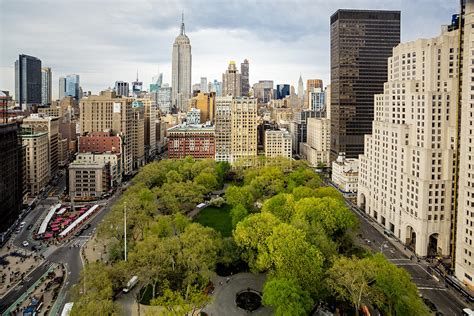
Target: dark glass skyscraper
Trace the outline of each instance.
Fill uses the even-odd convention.
[[[19,55],[19,59],[15,63],[15,84],[16,100],[22,109],[24,110],[33,105],[40,105],[42,102],[42,83],[41,60],[35,57],[26,55]]]
[[[276,89],[276,99],[283,99],[287,96],[290,95],[290,85],[288,84],[277,84]]]
[[[338,10],[330,17],[331,31],[331,158],[335,159],[339,152],[345,152],[347,158],[358,158],[358,154],[364,154],[364,134],[371,134],[374,109],[374,95],[383,92],[383,86],[387,79],[387,60],[392,54],[392,48],[400,43],[400,11],[345,10]]]
[[[241,62],[241,95],[244,96],[248,96],[250,88],[249,79],[249,63],[247,59],[246,58],[242,64]]]

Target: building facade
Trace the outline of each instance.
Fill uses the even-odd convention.
[[[330,161],[330,126],[331,128],[330,120],[325,118],[317,118],[311,117],[307,119],[307,141],[300,144],[300,155],[304,158],[313,166],[317,166],[322,164],[329,167]]]
[[[358,186],[359,163],[358,159],[350,158],[346,158],[344,153],[341,153],[336,160],[332,162],[332,182],[345,194],[353,194],[357,193]]]
[[[249,63],[247,59],[245,59],[241,64],[241,95],[244,96],[249,96],[250,89],[249,78]]]
[[[255,98],[243,97],[232,98],[231,109],[231,154],[230,161],[233,165],[236,163],[246,165],[257,156],[257,101]]]
[[[50,179],[49,147],[48,134],[47,132],[35,132],[30,128],[22,128],[21,135],[23,146],[25,146],[25,159],[26,163],[24,173],[25,171],[26,185],[27,189],[32,196],[37,195],[46,186]]]
[[[177,36],[173,45],[172,62],[172,106],[176,108],[176,110],[184,112],[187,110],[187,102],[191,95],[191,81],[192,61],[191,46],[190,41],[185,32],[184,18],[183,16],[180,35]]]
[[[4,124],[0,122],[0,163],[2,167],[0,170],[0,215],[2,219],[0,222],[0,235],[10,227],[19,216],[22,204],[23,194],[23,150],[21,140],[19,134],[19,126],[15,123]]]
[[[183,124],[172,127],[168,129],[168,159],[182,159],[188,156],[198,159],[214,158],[215,154],[215,130],[213,126],[191,125]]]
[[[225,96],[231,95],[235,97],[238,97],[242,95],[241,79],[241,75],[237,69],[235,61],[230,61],[228,68],[222,76],[222,95]]]
[[[387,78],[387,59],[391,56],[393,47],[400,43],[400,11],[345,10],[338,10],[330,18],[331,48],[331,121],[332,141],[331,156],[334,161],[340,152],[345,152],[348,158],[356,158],[364,152],[364,135],[372,133],[372,122],[374,118],[374,95],[383,92],[383,86]]]
[[[121,165],[122,167],[121,159],[121,155],[118,153],[114,153],[106,152],[98,154],[94,153],[81,153],[77,155],[76,160],[78,162],[91,164],[96,162],[105,164],[108,169],[109,167],[108,173],[109,187],[115,187],[122,183],[122,174]]]
[[[42,100],[41,104],[44,105],[51,104],[52,98],[52,77],[51,68],[47,67],[43,67],[42,69],[41,67],[42,85],[41,89],[42,93]]]
[[[169,113],[171,113],[172,105],[172,89],[168,84],[164,84],[163,86],[158,89],[157,96],[157,104],[159,111],[160,109],[161,114],[165,115]]]
[[[65,87],[64,96],[69,96],[74,97],[77,101],[78,99],[79,101],[82,96],[80,90],[80,76],[75,74],[71,74],[66,76],[65,81]]]
[[[76,160],[70,164],[68,168],[69,194],[70,198],[75,201],[77,200],[95,198],[99,198],[109,190],[109,177],[107,164],[100,162],[89,162],[81,160]]]
[[[358,198],[358,203],[366,213],[381,224],[420,256],[449,255],[450,251],[452,204],[454,191],[453,164],[456,135],[456,124],[457,76],[456,72],[458,36],[458,31],[449,32],[445,30],[439,37],[428,39],[421,39],[399,45],[393,49],[393,55],[388,60],[388,81],[384,85],[384,92],[374,96],[374,118],[371,135],[365,135],[365,153],[359,156],[360,164]]]
[[[292,156],[292,141],[290,133],[284,129],[279,130],[266,130],[264,138],[264,145],[265,157],[275,158],[276,157],[281,157],[290,159]]]
[[[223,97],[216,97],[216,104],[215,127],[215,138],[216,148],[215,161],[223,161],[230,162],[231,156],[231,140],[232,142],[231,133],[232,124],[231,119],[231,109],[232,101],[233,97],[229,96]]]
[[[42,83],[41,60],[35,57],[21,54],[15,64],[15,93],[16,101],[22,110],[30,109],[34,105],[40,105],[42,102]]]
[[[284,99],[285,97],[290,95],[290,85],[288,84],[277,84],[276,87],[276,93],[275,98],[278,100]]]
[[[86,134],[79,137],[79,144],[78,153],[85,153],[89,152],[94,153],[102,153],[106,152],[117,153],[121,153],[122,144],[122,140],[120,136],[114,135],[110,132],[91,132],[93,133]]]
[[[120,81],[116,81],[115,84],[115,89],[114,89],[118,97],[119,96],[123,96],[128,97],[129,95],[129,84],[128,82]]]

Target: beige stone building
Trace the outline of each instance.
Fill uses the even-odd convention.
[[[123,161],[123,172],[127,175],[132,173],[134,164],[133,158],[134,156],[134,141],[140,138],[134,136],[134,131],[141,130],[137,127],[134,127],[134,120],[135,116],[132,106],[133,99],[129,98],[117,97],[114,91],[104,91],[99,95],[92,95],[81,99],[80,104],[80,130],[81,134],[95,132],[112,131],[119,134],[122,138],[123,142]]]
[[[106,164],[108,168],[109,182],[109,187],[115,187],[122,183],[121,157],[121,153],[103,153],[99,154],[91,153],[81,153],[77,155],[76,160],[78,162],[91,164],[96,162]]]
[[[144,141],[146,161],[152,160],[155,157],[157,149],[156,130],[156,122],[158,115],[158,109],[156,104],[150,99],[140,99],[139,101],[143,103],[144,111]]]
[[[77,200],[91,198],[98,198],[108,191],[109,187],[108,174],[108,169],[106,164],[102,162],[89,162],[76,160],[70,164],[68,169],[69,175],[69,195],[72,200]]]
[[[24,175],[27,188],[31,195],[36,195],[46,186],[50,179],[50,175],[49,150],[50,150],[48,134],[47,132],[35,132],[32,128],[26,127],[22,127],[21,137],[23,145],[25,148],[25,166]]]
[[[215,111],[215,99],[216,97],[215,92],[206,93],[200,92],[195,96],[189,100],[189,105],[190,103],[189,109],[194,108],[200,110],[200,123],[204,124],[205,123],[214,121]]]
[[[246,165],[250,163],[257,155],[257,101],[255,98],[243,97],[237,97],[232,99],[231,108],[231,151],[230,162],[234,164],[235,163]]]
[[[145,156],[145,110],[143,106],[133,106],[132,137],[132,146],[133,164],[133,168],[137,169],[142,166],[146,163]]]
[[[388,230],[420,256],[449,255],[454,195],[453,169],[456,144],[456,121],[457,79],[456,68],[459,32],[455,30],[449,31],[445,28],[440,36],[430,39],[421,39],[396,46],[393,50],[393,55],[388,60],[388,81],[384,85],[384,92],[374,97],[374,116],[372,135],[365,135],[365,153],[359,156],[360,162],[358,196],[358,205],[370,216]]]
[[[329,119],[325,118],[315,118],[309,117],[307,120],[307,143],[300,143],[300,150],[301,156],[309,162],[311,166],[316,166],[322,164],[329,166],[330,162],[330,130],[331,124]]]
[[[231,156],[231,151],[232,135],[231,131],[232,127],[231,114],[232,114],[231,110],[233,97],[231,96],[227,96],[223,97],[216,97],[216,104],[215,127],[215,145],[216,149],[215,158],[216,161],[225,161],[230,162]]]
[[[340,153],[337,159],[332,162],[331,169],[332,172],[331,177],[333,183],[345,194],[350,194],[351,197],[355,192],[357,194],[358,186],[359,163],[358,159],[350,158],[346,158],[344,153]]]
[[[230,61],[228,68],[222,76],[222,96],[226,96],[231,95],[235,97],[239,97],[242,95],[241,80],[241,75],[237,69],[235,61]]]
[[[285,129],[278,130],[266,130],[265,132],[264,143],[265,157],[275,158],[276,157],[282,157],[286,158],[291,159],[292,155],[292,141],[290,133]]]
[[[460,80],[461,90],[461,98],[458,104],[460,107],[460,128],[459,133],[460,139],[460,143],[458,155],[458,168],[455,168],[456,172],[458,188],[455,204],[457,207],[455,217],[457,216],[455,241],[453,249],[454,257],[454,263],[455,276],[462,282],[468,285],[471,290],[474,290],[474,244],[473,240],[474,230],[474,127],[474,81],[473,77],[474,69],[474,0],[466,0],[466,7],[462,9],[461,14],[464,19],[464,25],[461,29],[462,42],[465,46],[461,48],[462,53],[459,65],[459,69],[463,75]],[[446,61],[448,74],[453,67]],[[456,112],[452,108],[451,115],[452,117]],[[455,105],[455,99],[451,99],[451,104]],[[456,64],[456,57],[454,57],[454,68]]]
[[[31,128],[33,132],[46,132],[48,136],[49,153],[50,173],[51,176],[54,176],[58,170],[59,164],[58,144],[59,138],[59,121],[58,117],[53,117],[47,116],[40,114],[32,114],[24,119],[22,123],[22,127],[26,127]]]

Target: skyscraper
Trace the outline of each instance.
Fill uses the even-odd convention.
[[[255,98],[243,97],[234,97],[231,104],[231,163],[235,164],[236,163],[242,165],[248,165],[252,163],[257,154],[257,101]]]
[[[248,96],[249,94],[250,89],[249,78],[249,63],[247,59],[246,58],[242,64],[241,62],[241,95],[244,96]]]
[[[300,76],[298,82],[298,96],[301,101],[302,102],[304,98],[304,90],[303,81],[301,75]]]
[[[172,89],[173,88],[169,87],[169,84],[165,84],[158,90],[157,95],[157,102],[158,108],[162,114],[167,114],[171,112],[172,104]]]
[[[79,75],[71,74],[72,75],[67,75],[65,79],[65,85],[64,96],[71,96],[77,99],[78,101],[82,97],[80,93],[80,79]],[[61,87],[61,79],[63,78],[60,78],[60,89]],[[61,96],[61,92],[60,90],[60,94]]]
[[[235,61],[230,61],[228,68],[221,78],[223,78],[222,83],[222,95],[224,96],[231,95],[237,97],[242,95],[241,82],[241,75],[236,67]]]
[[[127,97],[129,94],[129,84],[128,82],[120,81],[116,81],[115,84],[115,91],[117,96],[123,96]]]
[[[200,80],[200,92],[205,93],[209,92],[208,91],[207,88],[208,90],[207,78],[205,77],[201,77]]]
[[[231,107],[233,96],[227,96],[223,97],[216,97],[215,101],[216,103],[215,126],[215,161],[225,161],[230,162],[231,156],[231,140],[232,142],[231,133],[232,126],[231,119]]]
[[[336,158],[340,152],[345,152],[347,158],[356,158],[364,152],[364,135],[372,133],[372,121],[374,117],[374,95],[383,92],[383,85],[387,78],[387,59],[391,56],[393,47],[400,43],[400,11],[346,10],[338,10],[330,17],[331,49],[331,84],[332,88],[331,105],[331,153],[332,159]]]
[[[60,77],[59,80],[59,100],[61,100],[65,97],[66,87],[66,78],[62,77]]]
[[[33,105],[40,105],[42,101],[42,88],[41,90],[42,83],[41,64],[41,60],[35,57],[21,54],[15,64],[15,83],[16,101],[23,110],[29,109]]]
[[[286,84],[277,84],[276,87],[276,99],[280,100],[285,98],[286,96],[290,95],[290,85]]]
[[[52,79],[51,68],[47,67],[45,67],[41,69],[42,79],[42,104],[45,105],[50,104],[52,100]]]
[[[179,111],[186,111],[187,107],[187,102],[191,95],[191,80],[192,60],[190,40],[185,33],[184,14],[182,20],[180,35],[177,36],[173,45],[172,64],[172,97],[173,107]]]

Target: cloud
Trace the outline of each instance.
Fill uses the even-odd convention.
[[[449,23],[451,14],[458,12],[457,2],[438,0],[346,0],[342,1],[310,0],[297,1],[269,0],[208,0],[186,1],[156,0],[125,1],[59,0],[2,0],[0,4],[0,89],[14,90],[14,77],[13,64],[20,53],[30,54],[41,59],[44,66],[52,67],[53,74],[53,95],[57,95],[57,81],[60,76],[71,73],[80,74],[82,88],[96,92],[113,85],[116,80],[133,81],[138,69],[140,78],[147,86],[158,68],[163,72],[165,82],[171,82],[171,53],[173,40],[179,32],[181,12],[185,14],[186,32],[191,41],[193,58],[193,82],[198,82],[201,76],[220,80],[229,60],[240,62],[246,57],[250,62],[250,81],[254,82],[264,79],[272,79],[276,83],[296,84],[300,73],[306,78],[322,78],[327,84],[329,80],[329,18],[338,8],[380,9],[402,10],[402,41],[435,36],[439,33],[440,25]]]

